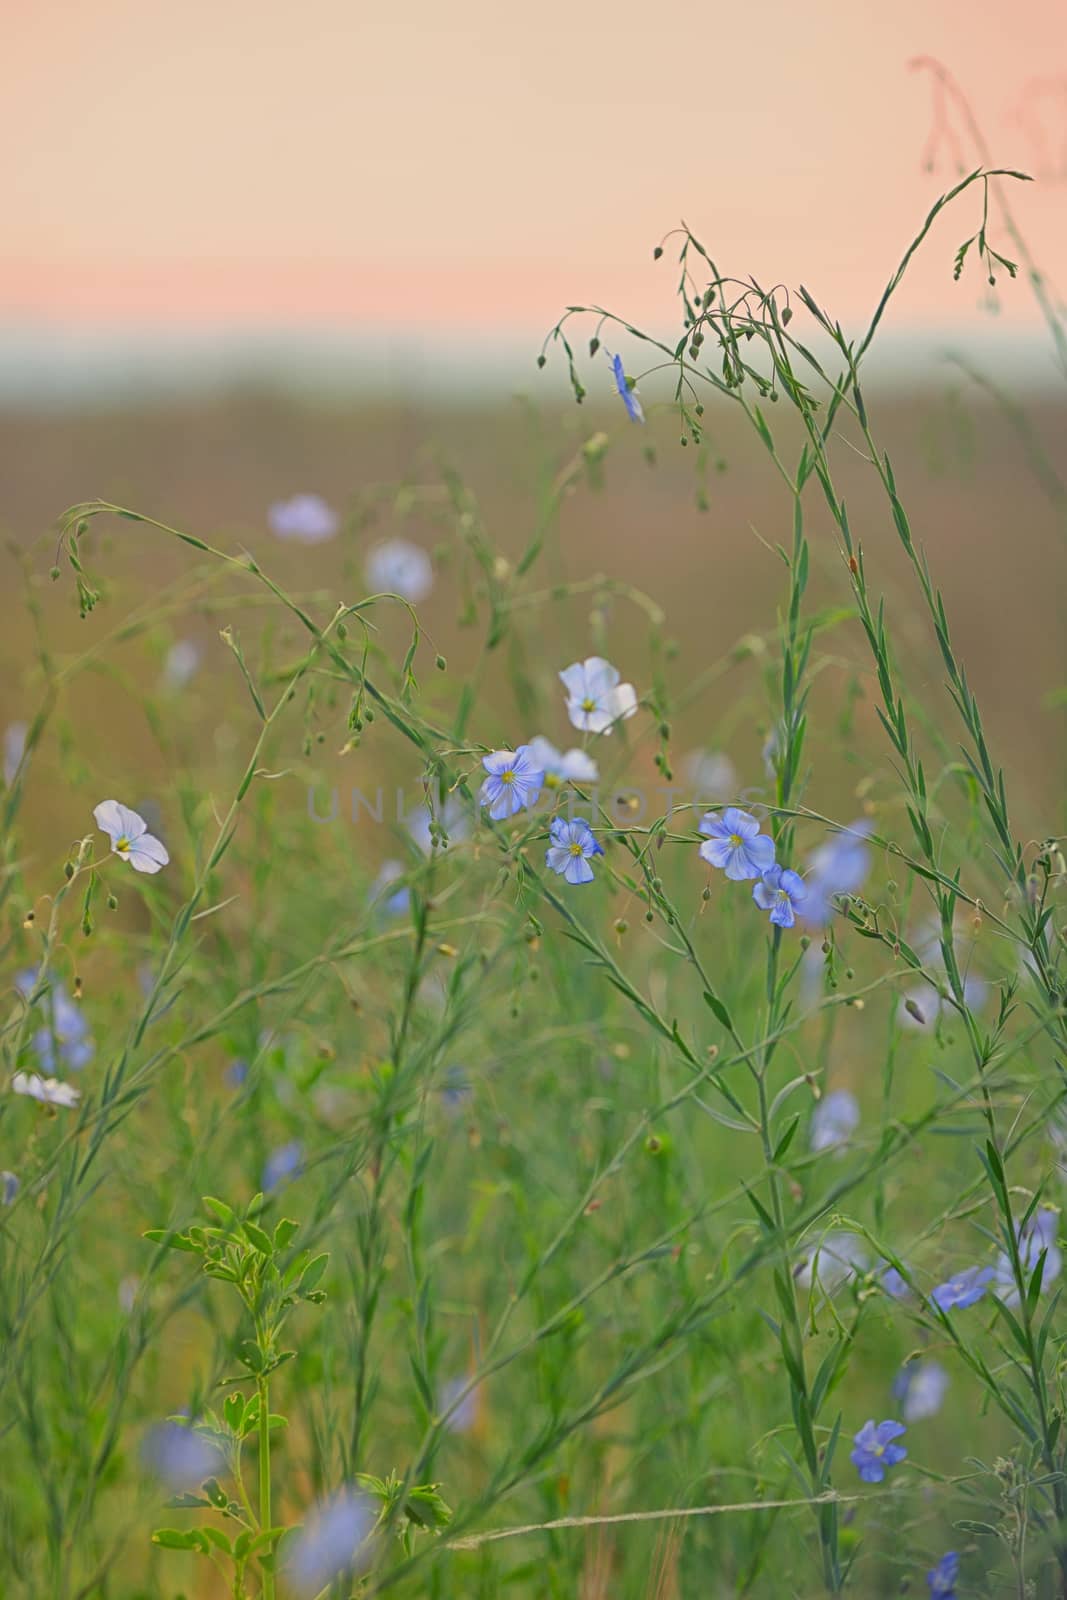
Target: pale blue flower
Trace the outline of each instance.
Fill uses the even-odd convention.
[[[1062,1267],[1062,1255],[1057,1242],[1058,1214],[1050,1209],[1041,1209],[1034,1213],[1025,1225],[1017,1230],[1019,1254],[1027,1287],[1044,1251],[1045,1258],[1041,1276],[1040,1293],[1044,1293],[1060,1274]],[[994,1291],[1008,1306],[1017,1307],[1020,1299],[1010,1258],[1006,1252],[1000,1252],[994,1271]]]
[[[886,1420],[876,1424],[873,1419],[867,1421],[854,1437],[854,1446],[850,1456],[863,1482],[878,1483],[884,1480],[887,1469],[906,1459],[908,1450],[893,1442],[904,1434],[906,1430],[902,1424],[892,1420]]]
[[[631,420],[640,423],[645,421],[643,410],[635,392],[628,381],[621,356],[617,354],[610,360],[617,391]]]
[[[911,1290],[906,1280],[898,1269],[892,1265],[887,1265],[880,1275],[879,1282],[884,1291],[892,1298],[898,1300],[906,1300],[911,1294]]]
[[[139,873],[155,874],[170,861],[165,845],[147,831],[147,824],[139,814],[114,800],[107,800],[95,806],[93,815],[99,829],[109,836],[112,851],[130,863]]]
[[[172,1419],[152,1427],[145,1439],[142,1451],[145,1462],[164,1483],[175,1492],[190,1491],[226,1469],[222,1451],[212,1440],[195,1431],[192,1425]]]
[[[911,1360],[900,1369],[892,1385],[892,1393],[901,1403],[904,1420],[909,1424],[936,1415],[941,1408],[949,1383],[948,1373],[938,1362],[931,1360]]]
[[[543,769],[545,776],[545,787],[555,789],[568,783],[598,783],[599,773],[597,763],[583,750],[574,747],[562,753],[545,737],[537,736],[531,739],[527,748],[536,765]]]
[[[817,1152],[847,1144],[858,1125],[860,1118],[859,1106],[854,1096],[848,1090],[835,1090],[824,1096],[817,1104],[812,1114],[810,1132],[810,1145],[812,1150]]]
[[[406,825],[415,844],[427,855],[433,854],[434,842],[430,829],[431,820],[435,820],[450,840],[456,842],[466,839],[470,832],[470,816],[459,795],[449,794],[442,806],[437,808],[432,819],[429,807],[421,806],[414,809],[406,819]]]
[[[0,1204],[7,1206],[13,1203],[19,1192],[21,1185],[17,1175],[9,1171],[0,1171]]]
[[[277,1148],[269,1155],[264,1167],[261,1179],[261,1188],[266,1193],[272,1192],[299,1176],[303,1169],[303,1147],[298,1141],[291,1141]]]
[[[706,842],[699,847],[699,855],[712,866],[724,870],[725,876],[732,881],[759,879],[774,863],[774,840],[760,832],[760,823],[748,813],[732,805],[720,814],[706,813],[699,825],[699,831],[706,836]]]
[[[272,531],[278,538],[313,545],[329,540],[336,534],[339,526],[339,519],[336,513],[319,495],[312,493],[295,494],[290,500],[273,503],[269,509],[268,520]]]
[[[7,726],[3,738],[3,768],[5,784],[10,787],[14,781],[15,776],[24,757],[28,734],[28,726],[25,722],[17,721]]]
[[[544,783],[544,772],[533,759],[528,745],[520,745],[516,751],[498,750],[483,757],[482,763],[487,775],[480,792],[480,804],[489,808],[489,817],[495,821],[503,821],[519,812],[536,804]]]
[[[445,1419],[445,1426],[452,1432],[461,1435],[470,1432],[477,1424],[480,1408],[480,1390],[477,1385],[468,1389],[470,1378],[458,1376],[446,1382],[439,1392],[437,1406],[439,1415]]]
[[[552,871],[564,877],[569,884],[578,885],[591,882],[595,876],[589,861],[604,852],[589,826],[583,819],[568,820],[558,817],[553,819],[550,828],[551,843],[546,853],[546,865]]]
[[[184,687],[192,680],[199,668],[201,659],[201,651],[193,641],[186,639],[177,642],[169,649],[164,666],[164,681],[169,688],[178,690]]]
[[[365,562],[366,581],[372,590],[379,593],[395,593],[414,605],[430,594],[433,585],[433,570],[430,557],[421,547],[405,539],[395,538],[376,545],[367,554]]]
[[[93,1058],[95,1048],[84,1014],[79,1004],[71,999],[61,983],[55,982],[40,995],[35,1003],[43,1015],[45,1024],[34,1032],[32,1041],[43,1072],[53,1073],[59,1065],[77,1071],[83,1070]],[[16,985],[22,995],[28,1000],[39,980],[33,971],[25,971],[16,980]]]
[[[973,1266],[956,1274],[933,1290],[930,1299],[942,1311],[967,1309],[979,1301],[984,1295],[994,1276],[993,1268]]]
[[[343,1575],[354,1573],[365,1565],[370,1553],[369,1541],[375,1522],[375,1513],[370,1498],[352,1488],[344,1488],[337,1495],[314,1510],[287,1547],[285,1570],[292,1585],[302,1597],[316,1596]]]
[[[406,884],[390,891],[390,886],[404,877],[405,869],[401,862],[394,860],[387,860],[382,865],[369,891],[369,898],[372,904],[380,904],[380,908],[387,916],[397,916],[405,914],[410,904],[410,891]]]
[[[584,732],[609,734],[617,723],[634,715],[637,708],[637,696],[633,684],[621,683],[619,670],[603,658],[593,656],[572,664],[558,674],[567,692],[567,712],[573,726]]]
[[[698,803],[723,801],[737,794],[740,781],[735,767],[729,756],[722,752],[697,750],[689,753],[683,760],[682,769],[693,800]]]
[[[824,1293],[831,1294],[838,1288],[866,1272],[868,1268],[868,1258],[865,1243],[860,1236],[844,1230],[829,1230],[807,1257],[798,1271],[798,1281],[802,1287],[809,1288],[817,1283]]]
[[[862,820],[852,824],[850,828],[834,835],[809,856],[805,881],[807,893],[801,913],[802,920],[814,926],[825,926],[836,912],[832,897],[856,893],[864,884],[871,868],[871,852],[865,837],[872,830],[869,822]]]
[[[795,922],[795,907],[806,898],[805,883],[795,871],[776,864],[764,871],[760,880],[753,885],[753,901],[762,909],[770,913],[770,923],[782,928],[791,928]]]

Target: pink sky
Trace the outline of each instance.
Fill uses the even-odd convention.
[[[893,0],[762,0],[757,7],[665,6],[652,0],[412,1],[376,8],[361,0],[185,0],[179,8],[155,0],[42,0],[9,10],[0,70],[0,191],[4,198],[0,317],[81,325],[319,325],[542,328],[566,301],[595,297],[644,317],[666,309],[670,269],[649,259],[656,238],[683,214],[729,270],[806,285],[846,319],[867,311],[932,199],[955,178],[947,156],[932,176],[920,164],[929,125],[930,86],[906,68],[916,53],[942,56],[973,98],[997,160],[1041,174],[1015,202],[1039,260],[1054,269],[1067,253],[1067,54],[1063,0]],[[977,221],[976,200],[941,228],[898,305],[897,320],[937,324],[974,318],[982,292],[978,277],[952,285],[951,254]],[[1009,314],[1029,315],[1021,287]]]

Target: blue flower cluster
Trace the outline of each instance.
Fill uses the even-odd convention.
[[[723,871],[726,878],[735,881],[755,880],[752,898],[760,908],[770,913],[770,923],[781,928],[791,928],[796,922],[796,907],[806,898],[806,887],[798,873],[775,862],[775,848],[773,839],[762,833],[758,820],[738,807],[729,806],[720,814],[707,812],[698,827],[707,840],[699,848],[699,855],[711,865]]]

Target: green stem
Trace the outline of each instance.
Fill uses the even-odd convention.
[[[258,1436],[259,1446],[259,1518],[261,1531],[272,1527],[270,1442],[269,1387],[266,1378],[258,1378],[257,1391],[259,1398]],[[274,1600],[275,1591],[274,1574],[262,1564],[262,1600]]]

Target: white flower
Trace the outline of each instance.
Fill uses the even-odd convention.
[[[337,531],[340,522],[336,513],[318,494],[296,494],[288,501],[275,502],[269,509],[268,520],[272,531],[278,538],[310,544],[316,544],[332,538]]]
[[[113,800],[107,800],[94,807],[94,818],[98,827],[110,838],[112,851],[127,859],[136,871],[153,875],[169,862],[169,855],[163,844],[147,831],[147,824],[139,814]]]
[[[691,787],[695,799],[702,802],[725,801],[737,796],[739,788],[739,777],[733,763],[725,752],[696,750],[684,757],[683,770],[687,784]]]
[[[28,731],[27,723],[16,722],[9,725],[5,730],[3,738],[3,768],[5,784],[10,788],[24,755]]]
[[[167,655],[164,667],[164,679],[167,686],[176,689],[184,688],[199,669],[201,653],[198,646],[191,640],[180,640],[173,645]]]
[[[558,674],[568,693],[567,711],[572,725],[583,731],[595,733],[609,733],[616,722],[635,715],[637,707],[637,696],[633,685],[620,683],[620,672],[603,658],[591,657],[582,662],[573,664]]]
[[[568,782],[595,783],[600,779],[597,764],[586,752],[576,747],[562,753],[545,737],[537,736],[529,741],[528,749],[537,766],[544,771],[546,787],[557,788]]]
[[[377,592],[388,592],[397,594],[411,603],[417,603],[429,594],[433,586],[433,570],[429,556],[421,547],[403,539],[393,539],[374,546],[368,553],[365,562],[365,573],[368,584]]]
[[[29,1096],[41,1103],[70,1108],[76,1107],[80,1099],[80,1091],[69,1084],[50,1077],[45,1079],[38,1074],[20,1072],[15,1074],[12,1080],[12,1087],[15,1093]]]

